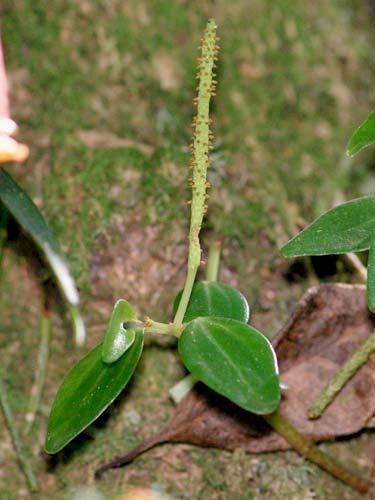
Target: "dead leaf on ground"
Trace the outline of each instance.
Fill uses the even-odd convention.
[[[147,156],[152,154],[154,151],[154,146],[147,144],[138,142],[128,138],[123,138],[109,132],[94,130],[78,130],[77,135],[78,139],[86,146],[90,148],[106,149],[119,148],[134,148]]]
[[[301,432],[314,441],[332,440],[336,437],[354,434],[364,428],[375,412],[375,356],[371,357],[368,363],[360,369],[344,388],[319,420],[308,420],[307,409],[333,375],[359,345],[374,329],[374,316],[369,313],[366,302],[365,285],[326,284],[310,288],[298,303],[296,310],[287,323],[278,334],[274,342],[277,351],[282,381],[289,386],[281,403],[280,412]],[[230,450],[238,448],[255,453],[283,450],[290,448],[289,444],[268,426],[262,418],[242,410],[228,400],[218,395],[199,383],[178,405],[167,426],[156,435],[147,439],[125,456],[115,460],[98,469],[98,476],[106,469],[126,464],[151,447],[164,442],[181,442]]]

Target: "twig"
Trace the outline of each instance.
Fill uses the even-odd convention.
[[[366,363],[370,355],[375,352],[375,331],[366,340],[364,343],[357,348],[349,359],[323,390],[316,401],[311,406],[308,413],[310,418],[314,419],[320,417],[328,405],[331,404],[335,397],[341,390],[344,386],[358,370],[363,365]]]
[[[344,254],[343,253],[342,257],[346,264],[348,264],[351,269],[356,273],[360,281],[360,282],[365,284],[367,281],[367,272],[366,268],[356,254],[352,252]]]
[[[34,385],[31,391],[31,393],[27,415],[27,422],[25,430],[26,435],[31,431],[35,418],[40,406],[44,385],[49,352],[49,345],[52,323],[48,311],[43,311],[40,324],[40,337],[41,335],[38,357],[38,361]]]
[[[4,415],[5,421],[9,431],[19,464],[25,476],[28,487],[31,492],[34,492],[38,490],[38,485],[36,477],[32,469],[31,463],[25,452],[24,447],[15,424],[15,420],[10,407],[7,393],[1,377],[0,375],[0,404]]]
[[[295,427],[278,412],[263,417],[271,427],[275,430],[297,451],[303,456],[345,483],[361,493],[365,493],[369,491],[370,487],[370,483],[352,473],[337,462],[331,457],[322,451],[313,443],[300,434]]]

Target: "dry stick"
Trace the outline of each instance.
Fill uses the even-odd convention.
[[[24,474],[30,491],[34,492],[38,490],[38,485],[36,477],[32,469],[31,464],[26,454],[15,423],[15,420],[10,407],[7,392],[0,375],[0,404],[3,412],[7,427],[11,436],[12,441],[19,463]]]
[[[31,391],[31,393],[27,415],[27,421],[25,432],[26,436],[31,431],[35,418],[40,406],[45,380],[49,351],[49,343],[51,334],[52,324],[51,319],[47,310],[44,310],[42,314],[40,326],[40,333],[41,337],[38,358],[37,368],[34,385]]]
[[[370,487],[370,483],[352,473],[341,465],[328,455],[320,450],[315,444],[308,440],[295,429],[295,427],[278,412],[263,417],[271,427],[277,431],[289,444],[303,456],[319,466],[326,471],[361,493],[365,493],[369,491]]]
[[[348,264],[351,269],[356,273],[361,283],[366,284],[367,280],[367,272],[366,268],[362,263],[358,256],[355,253],[351,252],[349,253],[343,254],[342,257],[346,264]]]

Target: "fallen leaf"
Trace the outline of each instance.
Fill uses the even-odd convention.
[[[133,148],[139,151],[146,156],[151,155],[154,151],[154,147],[148,144],[138,142],[128,138],[123,138],[109,132],[94,130],[78,130],[77,135],[78,139],[86,146],[90,148],[104,149],[121,148]]]
[[[368,363],[360,369],[344,388],[319,420],[308,420],[307,409],[323,388],[350,355],[373,330],[375,316],[370,314],[367,307],[365,285],[324,284],[310,288],[300,300],[294,313],[275,338],[274,343],[278,356],[282,382],[289,386],[280,405],[280,413],[290,421],[299,431],[314,441],[332,440],[339,436],[351,435],[364,428],[375,412],[375,356],[371,357]],[[218,395],[201,384],[197,384],[176,408],[167,426],[154,436],[147,439],[126,455],[116,459],[97,470],[98,477],[104,470],[126,464],[148,449],[163,442],[181,442],[230,450],[238,448],[255,453],[283,450],[290,448],[289,444],[266,424],[262,418],[242,410],[228,400]]]

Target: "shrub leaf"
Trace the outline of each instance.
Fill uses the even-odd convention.
[[[114,400],[124,388],[129,381],[139,361],[143,347],[144,334],[142,330],[137,330],[134,343],[126,353],[115,363],[107,364],[102,361],[102,343],[94,348],[70,370],[59,389],[53,404],[49,418],[45,449],[49,454],[58,452],[95,420]]]
[[[204,281],[194,283],[187,309],[183,321],[187,323],[198,317],[205,317],[209,316],[218,317],[224,317],[234,319],[246,323],[249,321],[250,310],[247,300],[240,292],[226,284],[218,282]],[[181,298],[182,290],[177,295],[174,302],[174,315],[177,310]]]
[[[118,360],[132,345],[135,339],[135,331],[132,329],[125,329],[124,324],[126,322],[136,319],[136,312],[128,301],[121,299],[115,303],[104,339],[102,347],[102,360],[107,363],[112,363]]]
[[[364,148],[374,143],[375,143],[375,110],[373,110],[367,118],[356,130],[353,134],[348,144],[347,149],[347,153],[350,157],[354,155]]]
[[[187,325],[179,339],[179,351],[182,359],[187,368],[195,377],[220,394],[226,397],[244,409],[259,414],[265,414],[273,412],[278,407],[280,400],[280,393],[278,371],[276,356],[272,347],[267,338],[254,328],[239,321],[223,318],[202,317],[194,320]]]
[[[281,254],[285,257],[292,257],[310,255],[319,255],[340,254],[350,252],[356,252],[369,249],[372,235],[375,229],[375,196],[370,196],[353,200],[342,204],[330,210],[322,215],[281,248]]]

